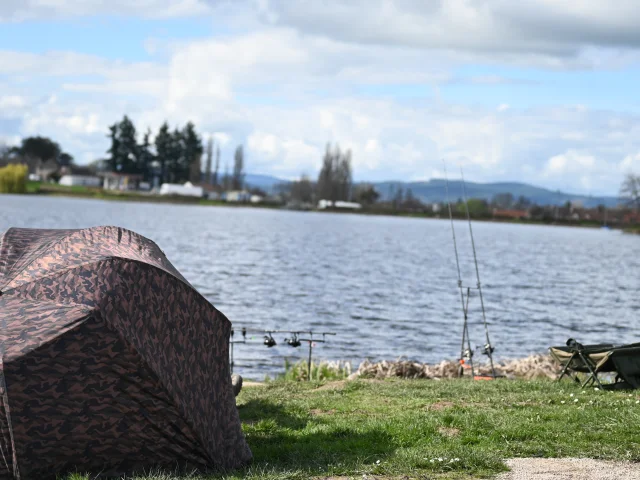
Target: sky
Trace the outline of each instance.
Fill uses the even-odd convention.
[[[29,135],[45,135],[54,139],[81,164],[106,157],[108,126],[128,115],[141,133],[168,121],[173,128],[192,120],[205,140],[211,136],[222,150],[222,164],[231,163],[234,148],[244,144],[247,171],[287,178],[317,174],[327,141],[352,150],[354,176],[357,181],[405,180],[414,181],[443,177],[443,158],[452,173],[463,167],[466,180],[482,182],[515,181],[584,194],[615,195],[626,172],[640,173],[640,33],[640,1],[618,0],[614,8],[599,0],[187,0],[1,0],[0,5],[0,142],[12,145]]]

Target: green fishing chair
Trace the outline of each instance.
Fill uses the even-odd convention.
[[[558,347],[550,347],[550,354],[563,368],[557,380],[561,379],[566,375],[584,387],[595,384],[604,389],[640,388],[640,343],[616,346],[612,344],[583,345],[570,338],[566,346]],[[599,373],[615,373],[616,377],[613,383],[603,385],[598,377]],[[578,377],[578,373],[583,373],[588,376],[582,383]]]
[[[596,373],[597,355],[605,353],[616,347],[612,344],[603,344],[583,345],[577,342],[573,339],[569,339],[566,343],[566,346],[553,346],[549,348],[551,357],[559,363],[562,368],[562,370],[556,381],[560,380],[565,376],[571,378],[577,383],[581,383],[583,387],[595,382],[602,387]],[[578,376],[579,373],[587,374],[586,380],[582,383]],[[596,357],[591,357],[591,355],[596,355]]]
[[[594,376],[601,372],[616,372],[616,382],[613,384],[605,385],[605,388],[612,389],[635,389],[640,388],[640,343],[636,343],[617,347],[608,351],[594,355],[589,355],[593,361],[597,361]]]

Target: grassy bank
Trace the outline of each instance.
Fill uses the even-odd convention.
[[[29,182],[27,186],[27,193],[34,194],[78,198],[83,198],[103,200],[156,203],[163,203],[191,205],[206,205],[211,206],[232,205],[225,202],[197,198],[184,196],[165,196],[153,195],[132,191],[125,191],[105,190],[100,188],[81,186],[63,186],[55,184],[49,184],[37,182]]]
[[[243,389],[237,400],[244,431],[255,458],[252,466],[229,475],[207,476],[174,476],[167,474],[137,478],[171,480],[191,478],[265,479],[346,477],[359,478],[372,475],[376,478],[486,478],[505,470],[504,459],[514,457],[584,457],[640,461],[640,436],[637,431],[640,420],[640,393],[583,390],[569,382],[557,384],[547,381],[513,381],[473,382],[461,380],[389,380],[383,381],[359,380],[350,382],[317,383],[278,381]],[[74,475],[74,480],[87,478]]]

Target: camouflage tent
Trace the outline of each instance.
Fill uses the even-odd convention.
[[[168,260],[155,243],[133,232],[113,226],[74,230],[9,229],[0,239],[0,313],[2,373],[0,377],[0,479],[49,478],[69,470],[118,474],[152,468],[231,468],[243,465],[252,458],[242,433],[231,384],[228,356],[230,322],[187,282]]]

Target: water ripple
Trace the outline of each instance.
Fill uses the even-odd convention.
[[[0,230],[12,226],[48,228],[75,228],[109,224],[130,228],[155,240],[185,277],[239,327],[275,329],[325,329],[340,333],[314,349],[314,356],[329,359],[392,359],[401,357],[434,363],[446,358],[455,358],[459,352],[462,318],[449,221],[174,205],[162,205],[55,198],[0,196]],[[584,342],[639,342],[638,320],[640,283],[640,237],[600,230],[504,224],[475,223],[474,230],[486,309],[497,358],[508,358],[542,351],[573,336]],[[278,345],[270,349],[262,346],[262,335],[250,334],[250,343],[234,345],[236,369],[248,377],[260,378],[280,370],[285,360],[306,359],[307,348],[292,349],[284,344],[285,335],[275,335]],[[456,222],[463,285],[476,286],[473,258],[466,223]],[[479,300],[474,291],[469,310],[471,345],[485,343]]]

